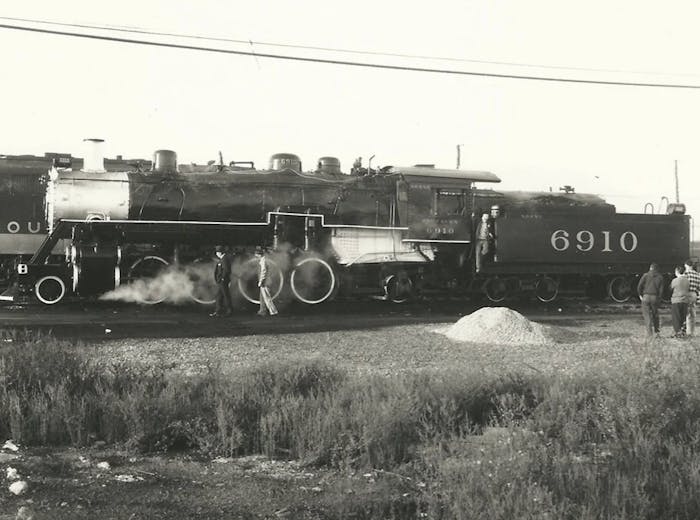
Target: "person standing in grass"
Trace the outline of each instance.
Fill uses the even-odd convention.
[[[684,265],[685,269],[685,274],[689,282],[689,291],[687,312],[686,321],[686,332],[688,337],[692,337],[694,333],[696,317],[696,305],[698,297],[700,294],[700,274],[695,270],[694,263],[690,260],[686,260]]]
[[[674,332],[673,337],[679,338],[685,336],[684,328],[686,319],[689,293],[689,280],[683,273],[683,269],[680,265],[675,268],[675,278],[671,281],[672,296],[671,300],[672,308],[672,320]]]
[[[651,263],[649,271],[643,274],[639,281],[637,289],[642,305],[642,312],[645,323],[647,338],[651,338],[660,332],[659,324],[658,305],[663,293],[664,282],[663,277],[659,271],[658,263]]]

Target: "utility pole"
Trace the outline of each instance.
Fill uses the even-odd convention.
[[[675,174],[675,187],[676,199],[676,203],[679,203],[679,190],[678,169],[678,162],[679,161],[675,160],[675,170],[674,168]]]
[[[460,169],[461,161],[461,147],[464,145],[459,144],[457,146],[456,144],[457,154],[456,169]]]

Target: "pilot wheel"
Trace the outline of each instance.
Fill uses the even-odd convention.
[[[38,300],[44,304],[49,305],[53,305],[59,303],[64,297],[66,293],[66,286],[64,281],[58,276],[52,275],[48,275],[39,279],[35,284],[35,294]]]

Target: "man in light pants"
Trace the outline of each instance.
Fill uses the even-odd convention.
[[[689,282],[689,297],[686,321],[686,334],[689,338],[694,335],[696,316],[696,304],[700,290],[700,274],[694,268],[694,263],[690,260],[685,260],[685,274]]]
[[[275,315],[279,313],[273,301],[268,288],[269,283],[267,261],[264,252],[261,248],[256,248],[255,255],[258,261],[258,277],[259,297],[260,298],[258,316]]]

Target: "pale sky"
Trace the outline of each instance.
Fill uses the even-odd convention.
[[[67,152],[82,156],[82,138],[105,138],[107,156],[148,157],[158,148],[177,150],[179,161],[204,163],[222,152],[225,160],[253,160],[262,167],[273,152],[292,152],[301,156],[305,169],[312,169],[320,156],[338,156],[347,172],[355,157],[375,155],[374,165],[409,165],[429,162],[448,169],[456,165],[456,144],[462,144],[462,168],[493,171],[503,179],[502,189],[546,190],[568,184],[580,191],[601,194],[621,211],[642,212],[645,201],[658,206],[662,196],[675,200],[674,161],[678,159],[681,197],[693,215],[700,214],[700,90],[573,84],[357,68],[104,42],[0,29],[2,116],[0,154]],[[104,2],[68,0],[2,3],[0,15],[65,23],[119,26],[154,31],[252,41],[253,45],[160,37],[156,40],[250,51],[455,70],[632,82],[700,84],[698,2],[516,0],[407,2],[355,0],[351,2],[313,1],[132,1]],[[341,53],[265,46],[261,42],[530,65],[522,66]],[[115,33],[117,37],[148,38],[138,34]],[[0,20],[1,24],[41,25]]]

